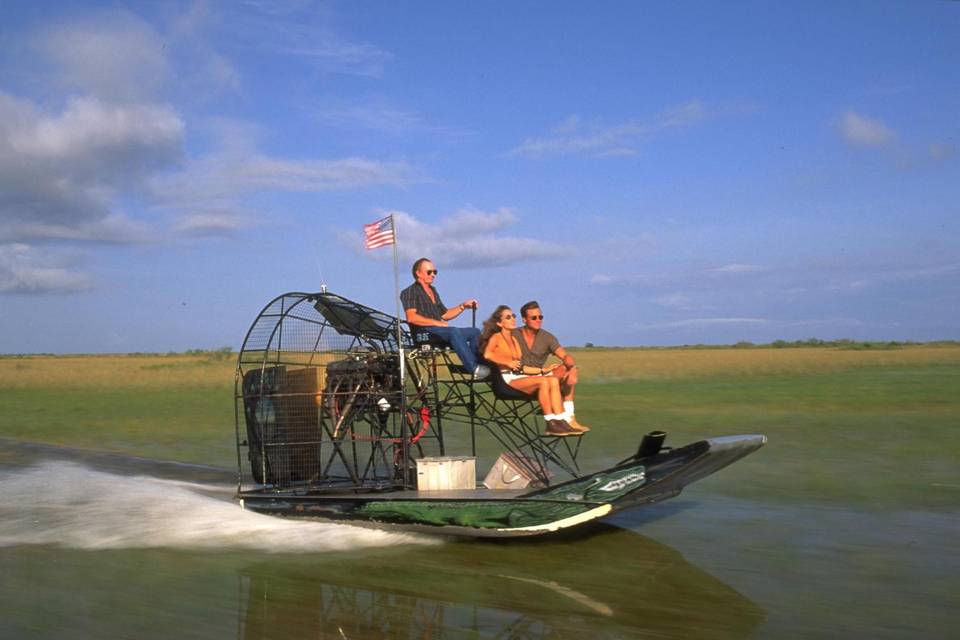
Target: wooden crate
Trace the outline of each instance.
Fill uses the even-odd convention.
[[[418,490],[425,491],[454,490],[472,490],[476,488],[476,458],[468,456],[445,456],[443,457],[425,457],[417,460],[417,482]]]

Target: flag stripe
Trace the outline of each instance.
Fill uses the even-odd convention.
[[[373,249],[392,244],[395,242],[395,237],[392,216],[390,216],[370,224],[364,225],[365,243],[366,249]]]

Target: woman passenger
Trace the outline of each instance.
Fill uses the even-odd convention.
[[[562,417],[564,410],[559,379],[553,376],[533,375],[522,374],[521,361],[521,346],[511,333],[516,328],[516,316],[508,306],[500,305],[484,323],[479,342],[484,359],[498,366],[505,383],[511,387],[526,394],[536,394],[547,424],[545,435],[556,436],[580,435],[579,431],[574,430]]]

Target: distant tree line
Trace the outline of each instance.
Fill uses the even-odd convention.
[[[887,350],[913,346],[960,346],[960,341],[946,340],[925,342],[909,341],[861,341],[849,339],[825,340],[817,338],[809,338],[805,340],[786,341],[782,339],[767,343],[756,343],[748,341],[740,341],[734,344],[706,344],[702,343],[660,347],[610,347],[597,345],[587,341],[581,349],[594,349],[598,350],[640,348],[673,349],[715,349],[719,348],[752,349],[776,348],[781,349],[792,348],[831,348],[853,350]]]

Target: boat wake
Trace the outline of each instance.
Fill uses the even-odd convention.
[[[404,544],[440,544],[434,537],[391,533],[337,524],[284,520],[241,510],[231,498],[232,490],[229,486],[196,483],[142,476],[120,475],[96,470],[71,462],[49,461],[34,466],[0,473],[0,547],[24,545],[48,545],[89,550],[139,548],[167,548],[231,550],[246,549],[277,553],[302,553],[336,551]]]

